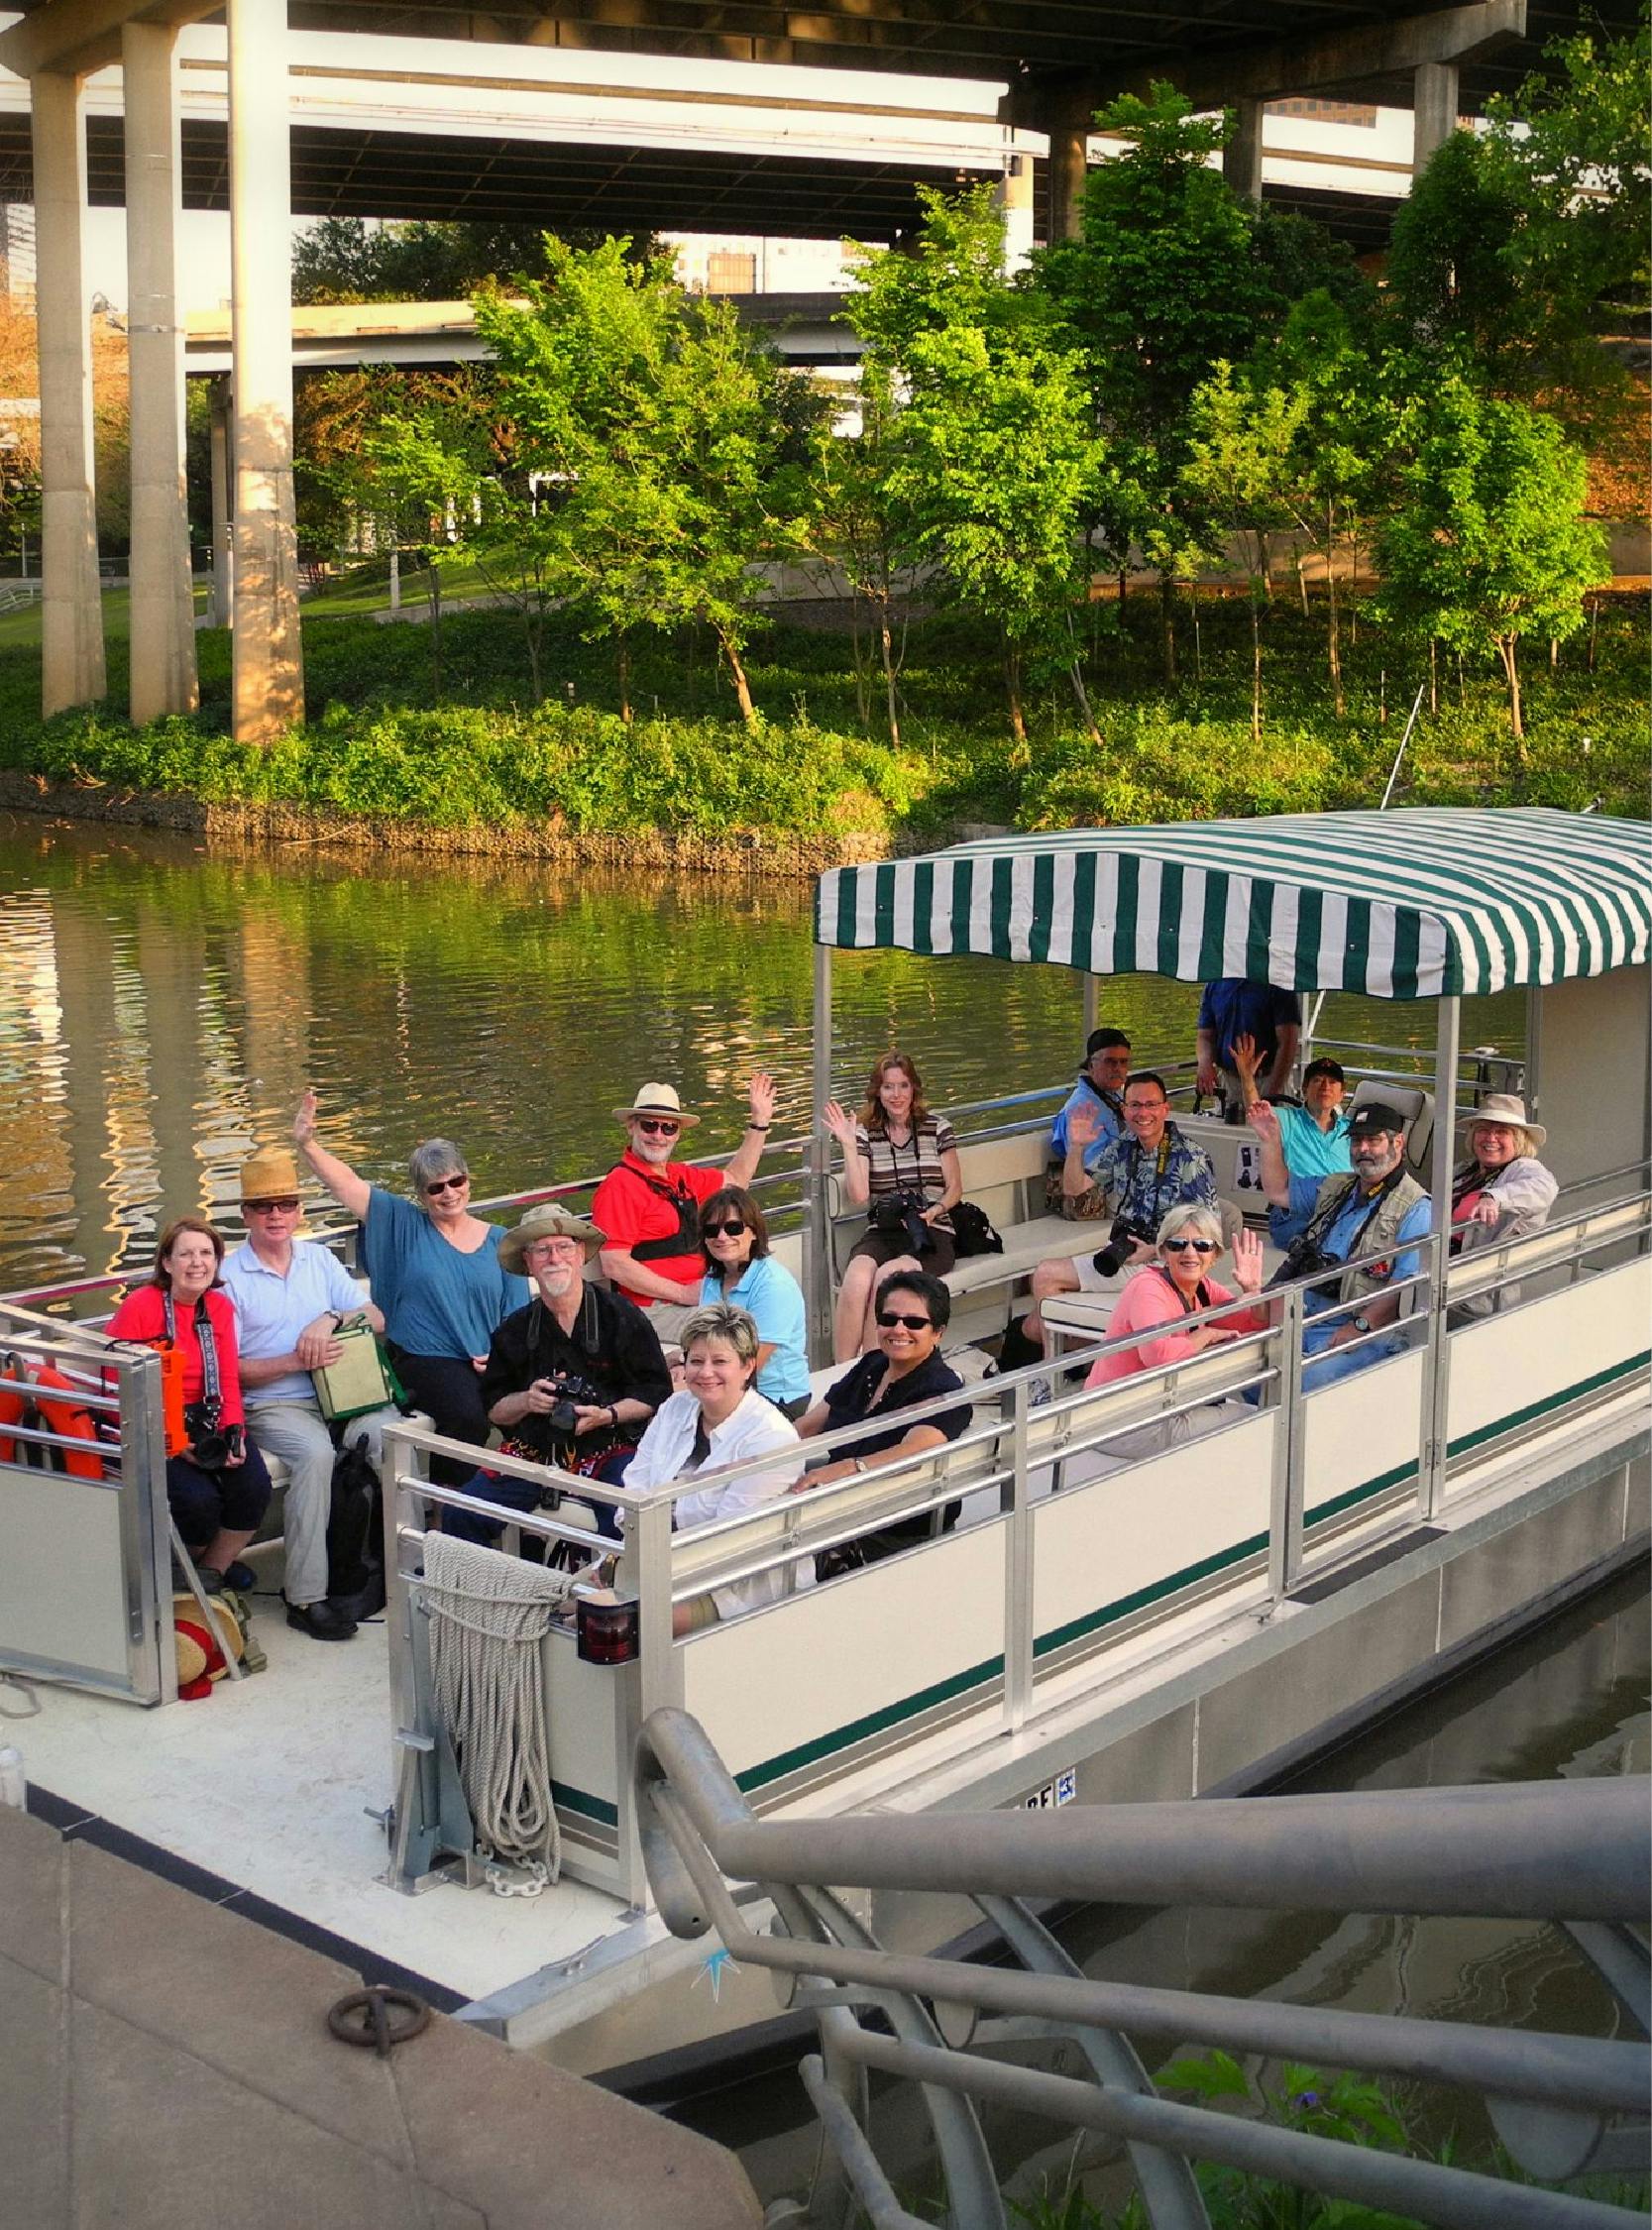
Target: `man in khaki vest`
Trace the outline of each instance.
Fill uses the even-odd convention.
[[[1248,1121],[1261,1142],[1262,1187],[1271,1206],[1289,1210],[1293,1221],[1306,1219],[1286,1261],[1295,1276],[1307,1277],[1338,1264],[1360,1261],[1362,1267],[1316,1280],[1305,1295],[1304,1355],[1309,1361],[1302,1378],[1305,1391],[1332,1383],[1400,1352],[1406,1342],[1398,1329],[1375,1338],[1419,1304],[1420,1288],[1402,1283],[1424,1269],[1420,1242],[1431,1230],[1431,1199],[1404,1169],[1404,1120],[1390,1104],[1373,1101],[1357,1108],[1347,1132],[1352,1174],[1290,1176],[1286,1167],[1277,1113],[1267,1101],[1257,1101],[1248,1111]],[[1338,1312],[1327,1322],[1314,1321],[1332,1309]]]

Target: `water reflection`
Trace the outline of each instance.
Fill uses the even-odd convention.
[[[165,1216],[205,1205],[222,1214],[234,1207],[236,1168],[255,1142],[282,1135],[305,1082],[320,1091],[328,1140],[370,1177],[399,1184],[410,1145],[435,1132],[459,1138],[489,1193],[565,1179],[606,1167],[618,1137],[611,1113],[645,1076],[672,1078],[707,1121],[697,1140],[714,1152],[736,1143],[748,1068],[768,1064],[781,1080],[781,1129],[807,1122],[811,1032],[810,892],[806,885],[554,872],[528,862],[318,857],[302,850],[211,856],[189,838],[33,821],[0,819],[0,1111],[13,1159],[13,1213],[0,1237],[0,1287],[100,1274],[143,1260]],[[1068,970],[885,954],[840,955],[834,969],[834,1065],[844,1092],[896,1041],[915,1053],[939,1106],[1053,1082],[1069,1072],[1079,1048],[1081,989]],[[1190,1052],[1196,988],[1140,976],[1119,980],[1106,1009],[1146,1050]],[[1341,999],[1327,1009],[1328,1033],[1428,1046],[1433,1011]],[[1477,1003],[1464,1037],[1518,1043],[1520,999]]]

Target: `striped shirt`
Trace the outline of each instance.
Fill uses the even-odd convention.
[[[932,1115],[916,1128],[911,1138],[899,1146],[881,1133],[871,1133],[858,1122],[855,1131],[856,1150],[867,1164],[869,1195],[872,1200],[906,1190],[921,1193],[925,1207],[933,1206],[943,1195],[946,1182],[940,1157],[957,1149],[955,1135],[945,1118]],[[936,1217],[934,1229],[951,1231],[949,1216]]]

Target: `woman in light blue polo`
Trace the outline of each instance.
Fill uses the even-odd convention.
[[[706,1267],[700,1306],[727,1303],[745,1309],[757,1325],[760,1345],[755,1390],[791,1418],[808,1406],[810,1394],[804,1297],[795,1278],[771,1255],[768,1229],[760,1206],[746,1189],[728,1185],[707,1198],[701,1210],[702,1252]]]

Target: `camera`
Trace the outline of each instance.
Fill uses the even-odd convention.
[[[220,1405],[219,1401],[203,1399],[185,1406],[184,1423],[188,1438],[186,1451],[189,1461],[202,1471],[219,1471],[229,1462],[240,1457],[243,1451],[243,1428],[237,1424],[219,1429]]]
[[[915,1256],[934,1250],[934,1237],[924,1217],[922,1196],[905,1190],[881,1195],[871,1202],[868,1209],[868,1223],[871,1230],[889,1234],[904,1234],[908,1249]]]
[[[578,1423],[577,1410],[580,1405],[604,1405],[605,1397],[601,1391],[581,1376],[576,1375],[556,1379],[553,1383],[556,1398],[545,1420],[548,1431],[559,1439],[573,1439]]]
[[[1340,1259],[1326,1253],[1303,1232],[1289,1247],[1275,1272],[1267,1282],[1269,1288],[1305,1279],[1314,1279],[1331,1272],[1340,1273],[1345,1266]]]
[[[1156,1234],[1121,1214],[1113,1223],[1107,1244],[1092,1256],[1095,1269],[1105,1278],[1116,1277],[1130,1256],[1133,1242],[1141,1241],[1153,1245]]]

